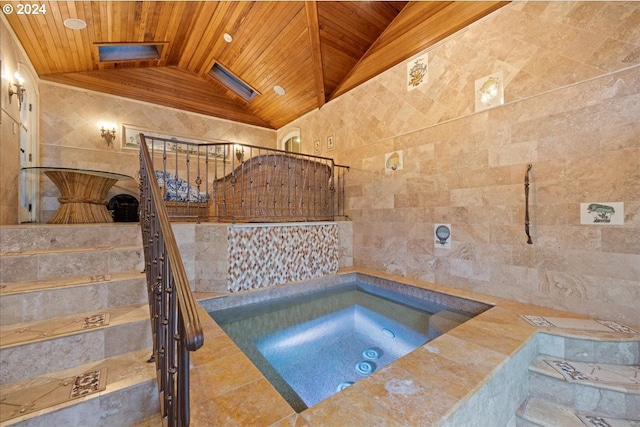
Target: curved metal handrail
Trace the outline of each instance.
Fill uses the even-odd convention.
[[[145,255],[145,269],[147,280],[153,339],[153,359],[156,365],[162,416],[168,426],[189,426],[189,352],[197,350],[203,345],[204,335],[197,311],[197,307],[189,286],[187,277],[155,173],[149,173],[153,168],[151,157],[144,135],[140,133],[140,171],[141,213],[140,217]]]

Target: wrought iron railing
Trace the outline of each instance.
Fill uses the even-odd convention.
[[[330,220],[346,215],[345,194],[347,166],[338,165],[330,158],[289,152],[250,145],[227,142],[198,143],[150,136],[146,136],[158,179],[170,218],[180,220],[213,220],[235,222],[276,222]]]
[[[140,220],[142,231],[145,260],[145,264],[153,340],[153,351],[152,360],[155,361],[160,398],[161,413],[164,426],[189,426],[189,353],[201,347],[204,341],[204,336],[186,274],[167,212],[163,202],[163,196],[154,173],[152,158],[143,134],[141,135],[140,164]]]

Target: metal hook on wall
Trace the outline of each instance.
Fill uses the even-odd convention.
[[[530,235],[529,224],[530,226],[529,215],[529,174],[533,164],[528,164],[526,169],[524,182],[525,196],[525,219],[524,226],[525,232],[527,236],[527,244],[532,244],[532,240]]]

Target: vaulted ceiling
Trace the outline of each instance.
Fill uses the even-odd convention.
[[[508,2],[444,1],[353,1],[266,1],[248,2],[226,1],[39,1],[39,14],[16,14],[23,2],[11,2],[15,12],[5,15],[41,79],[254,125],[277,129],[416,54],[502,6]],[[99,59],[98,48],[99,44],[152,42],[160,46],[157,59],[112,62]],[[252,101],[246,101],[213,78],[209,72],[216,62],[259,93]],[[73,30],[65,27],[64,20],[75,17],[86,22],[86,28]],[[286,90],[283,96],[273,90],[277,84]],[[231,43],[224,40],[225,32],[233,37]]]

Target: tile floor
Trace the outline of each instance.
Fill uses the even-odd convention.
[[[487,382],[497,370],[516,355],[535,335],[538,328],[523,319],[522,314],[558,319],[582,317],[577,315],[432,284],[427,284],[400,277],[369,272],[374,275],[490,304],[492,308],[442,336],[435,339],[377,372],[299,414],[292,409],[233,342],[201,307],[199,313],[205,335],[205,345],[191,356],[191,426],[231,425],[288,426],[383,425],[441,425]],[[125,386],[131,376],[154,375],[150,363],[140,372],[138,360],[122,360],[108,366],[92,364],[83,368],[92,369],[107,368],[108,387]],[[1,337],[3,345],[10,345],[28,336],[68,332],[69,325],[59,325],[52,322],[50,331],[22,326],[20,331],[7,329],[8,335]],[[144,307],[120,313],[117,309],[109,310],[107,322],[116,323],[130,317],[146,315]],[[135,427],[153,427],[161,425],[159,417],[153,416],[139,423]],[[598,331],[599,338],[613,340],[633,335]],[[595,332],[574,330],[572,336],[592,336]],[[81,328],[85,317],[80,316],[70,324]],[[196,294],[197,299],[212,298],[216,294]],[[631,370],[631,381],[637,383],[638,372]],[[148,356],[143,349],[138,356],[142,359]],[[357,271],[369,273],[362,269],[351,269],[343,273]],[[35,393],[43,384],[33,384]],[[13,392],[4,386],[3,395]]]

